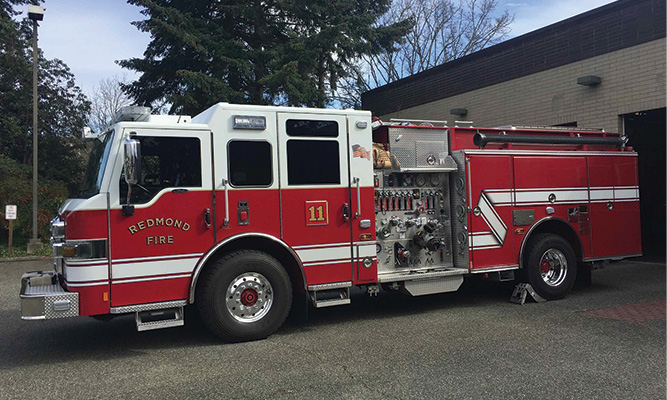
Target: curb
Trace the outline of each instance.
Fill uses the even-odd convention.
[[[53,258],[50,256],[25,256],[23,257],[0,258],[0,262],[11,262],[30,261],[35,261]]]

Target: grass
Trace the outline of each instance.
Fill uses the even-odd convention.
[[[13,252],[12,257],[39,256],[47,256],[51,255],[51,248],[48,243],[44,243],[42,249],[37,252],[33,254],[28,254],[26,250],[27,250],[27,240],[23,239],[19,239],[15,241],[14,240],[12,248]],[[8,243],[0,243],[0,258],[9,258],[9,252]]]

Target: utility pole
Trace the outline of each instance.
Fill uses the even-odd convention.
[[[30,5],[28,9],[28,16],[33,22],[33,191],[32,214],[32,238],[29,242],[27,248],[27,253],[33,253],[42,248],[42,243],[38,237],[38,166],[38,68],[38,46],[37,48],[38,21],[43,20],[44,11],[43,7],[36,5]]]

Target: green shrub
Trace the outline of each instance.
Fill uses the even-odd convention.
[[[4,217],[5,205],[11,204],[18,205],[17,218],[14,222],[14,235],[16,239],[30,238],[32,233],[32,176],[30,167],[18,163],[4,155],[0,154],[0,215],[2,219],[3,237],[7,237],[8,222]],[[48,240],[50,235],[49,228],[49,222],[57,213],[58,208],[68,197],[67,186],[62,182],[40,178],[38,184],[38,235],[43,240]]]

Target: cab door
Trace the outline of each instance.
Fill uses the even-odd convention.
[[[303,264],[308,285],[336,282],[351,282],[353,277],[351,226],[355,214],[351,204],[349,168],[349,151],[346,116],[336,115],[288,113],[277,113],[280,168],[282,239],[296,251]]]
[[[201,255],[213,245],[214,237],[211,221],[212,199],[211,136],[210,131],[151,129],[126,129],[125,133],[128,137],[139,141],[141,152],[141,181],[129,189],[118,167],[114,177],[118,190],[113,192],[110,210],[111,250],[111,307],[183,299],[187,298],[192,272]],[[130,212],[123,212],[122,206],[129,203],[135,208]],[[122,152],[117,163],[122,162]]]

